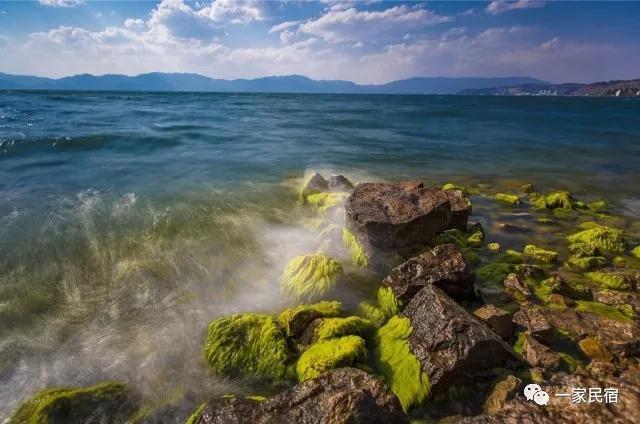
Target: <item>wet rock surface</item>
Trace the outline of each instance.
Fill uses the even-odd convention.
[[[373,423],[408,424],[409,420],[403,411],[396,396],[390,392],[381,380],[361,370],[350,368],[343,368],[331,371],[319,377],[300,384],[289,390],[262,401],[256,401],[248,399],[220,399],[209,402],[194,423],[198,424],[291,423],[309,424],[313,423],[324,424],[360,424]]]
[[[525,333],[520,335],[519,342],[521,343],[520,347],[522,356],[529,365],[533,367],[540,367],[546,369],[554,370],[559,368],[561,360],[559,355],[546,346],[541,343],[529,334]]]
[[[532,304],[522,305],[519,311],[514,314],[513,321],[519,331],[526,331],[532,335],[535,338],[544,343],[551,343],[554,337],[554,332],[552,327],[546,317],[546,315],[542,308]]]
[[[513,332],[513,324],[509,312],[494,305],[486,305],[477,309],[473,312],[475,316],[488,325],[496,334],[504,339],[509,338]]]
[[[510,348],[485,324],[468,312],[438,288],[432,285],[427,285],[413,297],[403,311],[403,315],[409,318],[414,329],[409,339],[410,350],[418,358],[422,369],[429,377],[433,392],[445,387],[452,381],[461,377],[470,377],[475,373],[504,363],[510,355]]]
[[[450,296],[456,299],[468,298],[473,296],[473,289],[474,275],[468,268],[458,247],[452,244],[445,244],[434,248],[418,255],[408,260],[392,270],[388,276],[383,280],[383,284],[391,288],[395,296],[402,302],[407,303],[419,290],[428,285],[435,285],[441,289]]]
[[[426,187],[420,182],[405,182],[396,184],[384,183],[364,183],[357,186],[346,202],[346,224],[348,229],[353,232],[364,247],[371,254],[401,252],[431,243],[440,231],[452,228],[465,230],[469,207],[461,191],[457,190],[445,191],[438,187]]]

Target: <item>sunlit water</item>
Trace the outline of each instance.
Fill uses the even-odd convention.
[[[277,311],[286,304],[278,289],[278,277],[288,258],[323,248],[346,263],[347,259],[339,244],[339,231],[325,231],[324,239],[314,230],[310,211],[296,207],[296,187],[305,172],[342,173],[356,182],[419,178],[432,185],[452,181],[476,187],[488,194],[533,182],[540,190],[567,188],[584,200],[604,198],[613,203],[614,224],[627,230],[632,241],[640,241],[638,210],[640,203],[640,102],[634,99],[533,98],[309,95],[0,92],[0,420],[9,415],[19,401],[41,388],[56,385],[84,385],[111,378],[132,383],[151,404],[170,404],[186,395],[193,405],[208,395],[257,389],[209,376],[201,355],[207,325],[215,316],[240,311]],[[526,233],[509,234],[496,230],[499,221],[531,226],[532,214],[499,206],[486,195],[474,195],[474,220],[483,222],[491,240],[519,249],[528,241],[560,244],[563,231],[578,224],[572,221]],[[339,214],[332,223],[341,226]]]

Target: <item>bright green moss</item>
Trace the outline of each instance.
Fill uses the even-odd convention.
[[[554,291],[555,286],[555,282],[554,278],[548,278],[548,279],[538,282],[531,281],[534,295],[541,301],[545,303],[548,302],[548,298]]]
[[[544,217],[541,217],[536,220],[539,224],[544,225],[550,225],[554,224],[554,223],[553,219]]]
[[[640,246],[636,246],[631,252],[631,255],[636,258],[640,259]]]
[[[343,228],[343,243],[345,247],[349,252],[351,256],[352,262],[357,266],[365,269],[368,265],[368,257],[365,251],[353,233],[348,230],[349,229]]]
[[[205,359],[211,370],[217,374],[233,376],[242,375],[261,377],[277,381],[282,381],[289,377],[289,370],[290,352],[284,334],[271,316],[251,313],[245,313],[219,318],[210,323],[204,350]]]
[[[550,209],[562,208],[565,209],[572,209],[574,206],[574,201],[571,195],[568,191],[555,191],[545,196],[546,207]]]
[[[436,240],[436,244],[440,245],[443,244],[454,244],[459,247],[463,248],[467,247],[466,239],[468,236],[463,232],[457,229],[450,229],[444,231],[437,236]]]
[[[586,271],[607,266],[608,262],[606,258],[600,256],[590,257],[574,257],[569,258],[567,262],[569,266],[577,269],[582,271]]]
[[[308,195],[306,199],[307,204],[319,211],[320,213],[324,213],[328,210],[344,203],[348,194],[344,193],[332,193],[322,192],[324,193],[319,193]]]
[[[378,289],[377,296],[378,304],[380,308],[387,318],[389,318],[399,313],[400,309],[400,303],[394,294],[391,288],[386,286],[383,286]]]
[[[557,352],[561,359],[564,368],[571,373],[575,372],[578,367],[582,364],[579,360],[575,358],[571,355],[563,352]]]
[[[361,302],[358,306],[358,314],[360,315],[372,323],[375,327],[380,327],[386,322],[388,318],[384,312],[378,307],[374,305],[369,302]]]
[[[523,252],[524,256],[535,261],[545,263],[552,263],[556,261],[558,257],[558,253],[554,251],[542,249],[534,245],[526,245]]]
[[[584,230],[567,237],[568,242],[575,245],[571,250],[579,249],[581,244],[582,245],[595,248],[601,251],[612,253],[624,253],[627,246],[623,231],[603,226],[598,226],[593,228]]]
[[[304,351],[298,360],[296,370],[299,381],[305,381],[309,379],[315,378],[332,369],[353,365],[354,363],[366,360],[366,354],[365,341],[360,337],[351,335],[343,337],[323,340],[311,345],[308,349]]]
[[[317,318],[330,317],[338,317],[342,312],[342,303],[335,301],[323,301],[313,304],[304,304],[291,308],[285,309],[278,317],[278,322],[288,337],[300,333],[305,329],[310,322]]]
[[[516,195],[511,194],[497,193],[494,197],[495,200],[504,203],[512,205],[516,205],[520,204],[520,198]]]
[[[371,337],[374,330],[374,326],[371,321],[357,316],[351,316],[344,318],[323,318],[315,328],[312,343],[328,339],[350,335],[356,335],[367,339]]]
[[[572,220],[576,219],[579,215],[579,213],[574,210],[570,209],[562,208],[555,208],[557,209],[553,209],[553,213],[554,217],[564,220]]]
[[[577,300],[575,310],[579,312],[586,312],[593,313],[602,317],[624,322],[631,322],[632,320],[628,316],[618,309],[598,302],[590,301]]]
[[[478,269],[476,274],[479,280],[489,283],[498,284],[503,282],[507,275],[511,272],[513,268],[511,264],[495,262],[494,263],[490,263]]]
[[[281,277],[280,282],[281,291],[289,298],[298,301],[310,301],[318,299],[330,292],[335,286],[343,274],[343,268],[338,262],[323,254],[317,253],[302,256],[298,256],[291,260],[286,266]]]
[[[186,424],[195,424],[198,419],[202,413],[206,405],[206,403],[202,403],[191,416],[187,419]]]
[[[495,253],[499,252],[501,248],[501,246],[499,243],[493,242],[494,243],[489,243],[487,244],[487,248],[490,252]]]
[[[466,244],[471,247],[477,247],[475,248],[482,247],[482,246],[484,242],[484,233],[481,231],[475,231],[474,233],[469,236],[466,240]]]
[[[635,311],[631,305],[627,304],[622,304],[624,305],[620,305],[617,307],[622,313],[630,318],[635,318]]]
[[[46,389],[39,392],[32,398],[21,404],[9,421],[10,424],[48,424],[77,423],[88,422],[98,416],[110,422],[115,422],[126,419],[133,409],[131,403],[130,394],[125,385],[113,382],[108,382],[85,388],[64,388]]]
[[[589,209],[595,212],[601,212],[606,210],[609,206],[607,201],[603,200],[597,200],[599,201],[594,201],[587,204],[588,209]]]
[[[520,252],[510,249],[509,249],[504,252],[500,254],[495,258],[496,262],[500,263],[513,264],[521,264],[523,261],[523,256]]]
[[[265,396],[257,395],[250,395],[252,396],[247,396],[244,398],[251,400],[259,402],[265,401],[267,399]]]
[[[522,356],[524,353],[526,338],[525,333],[521,332],[519,332],[516,341],[513,347],[514,352]]]
[[[585,274],[589,279],[599,284],[601,287],[616,290],[630,290],[630,285],[627,279],[624,274],[617,273],[611,272],[589,272]]]
[[[454,183],[447,183],[442,186],[442,190],[448,191],[449,190],[458,190],[462,191],[465,195],[469,195],[469,191],[465,188],[464,187]]]
[[[398,397],[404,410],[408,410],[411,406],[421,404],[429,394],[430,386],[428,375],[422,371],[419,361],[410,351],[408,339],[413,330],[409,318],[396,316],[391,318],[386,324],[378,330],[376,337],[375,363],[376,367],[392,390]]]

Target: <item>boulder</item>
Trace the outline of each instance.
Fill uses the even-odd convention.
[[[475,373],[503,364],[510,355],[510,348],[485,324],[476,318],[434,285],[427,285],[415,295],[403,310],[403,315],[410,319],[413,330],[408,339],[410,350],[420,363],[423,371],[428,375],[432,391],[441,390],[457,378],[473,377]]]
[[[397,299],[404,304],[408,303],[415,294],[427,285],[435,285],[455,299],[469,298],[473,296],[473,288],[474,276],[464,261],[462,253],[458,247],[452,244],[444,244],[413,257],[392,270],[388,276],[384,279],[383,284],[391,288]]]
[[[533,296],[530,290],[523,277],[515,273],[511,273],[507,275],[504,281],[504,285],[507,292],[513,296],[516,299],[520,301],[530,300]]]
[[[426,187],[420,182],[404,182],[402,183],[364,183],[358,185],[346,202],[346,226],[357,238],[369,254],[388,254],[414,250],[421,246],[432,244],[438,233],[451,228],[465,230],[470,207],[462,192],[458,190],[446,191],[436,187]]]
[[[531,366],[554,370],[559,368],[561,363],[561,359],[559,355],[548,347],[542,344],[528,333],[521,333],[519,336],[514,349],[517,353],[521,354],[527,363]]]
[[[328,186],[329,190],[336,192],[345,192],[353,190],[354,186],[347,178],[341,175],[336,175],[334,176],[330,176],[328,180]]]
[[[509,312],[493,305],[485,305],[473,311],[474,315],[491,327],[496,334],[505,339],[511,337],[513,330],[513,325]]]
[[[262,401],[241,398],[219,399],[208,402],[195,417],[193,424],[264,424],[268,423],[311,424],[377,424],[408,424],[409,420],[403,411],[396,396],[390,392],[381,380],[361,370],[350,368],[343,368],[327,372],[319,377],[299,384],[291,389]]]
[[[545,313],[541,308],[532,304],[526,304],[521,307],[519,311],[514,314],[513,321],[519,331],[527,331],[535,338],[544,343],[551,343],[554,337],[554,330],[546,318]]]

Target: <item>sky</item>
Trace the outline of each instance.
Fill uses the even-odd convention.
[[[363,83],[380,83],[417,76],[484,77],[528,76],[554,82],[590,82],[606,80],[640,78],[640,2],[570,2],[518,0],[423,2],[377,1],[284,1],[182,0],[136,1],[40,0],[36,1],[0,1],[0,72],[55,77],[86,73],[97,74],[118,73],[132,75],[149,72],[190,72],[226,79],[298,74],[317,79],[340,79]]]

